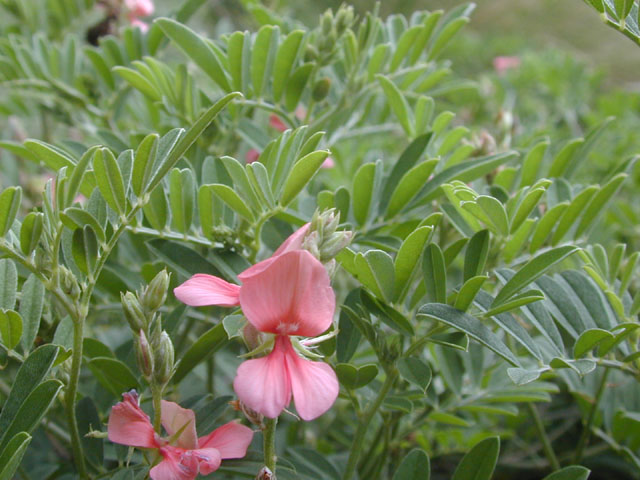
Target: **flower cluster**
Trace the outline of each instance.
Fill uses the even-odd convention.
[[[154,5],[152,0],[124,0],[124,3],[127,10],[127,17],[132,26],[140,28],[143,32],[147,31],[149,27],[144,21],[140,20],[140,17],[147,17],[153,14],[154,10]]]

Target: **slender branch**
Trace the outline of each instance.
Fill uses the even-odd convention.
[[[585,448],[587,446],[600,401],[604,392],[610,370],[609,368],[605,368],[592,405],[585,425],[579,440],[574,459],[574,464],[579,464],[582,460]]]
[[[535,427],[542,444],[543,450],[551,466],[554,471],[560,469],[560,465],[553,449],[549,438],[547,434],[537,409],[533,403],[529,402],[527,406],[533,418]]]
[[[355,434],[350,452],[346,469],[342,480],[350,480],[354,475],[361,452],[363,447],[364,439],[370,423],[374,416],[378,411],[387,394],[397,378],[397,371],[393,370],[388,373],[384,383],[373,403],[369,406],[360,420]]]
[[[65,394],[65,398],[67,418],[70,433],[72,449],[75,463],[80,478],[88,478],[76,415],[76,398],[82,360],[83,333],[84,325],[84,318],[77,317],[73,319],[74,328],[73,335],[73,344],[72,363],[70,377]]]
[[[153,423],[154,429],[156,433],[161,434],[161,406],[163,390],[162,386],[156,385],[156,381],[152,380],[150,385],[151,389],[153,405],[154,415],[154,419]]]

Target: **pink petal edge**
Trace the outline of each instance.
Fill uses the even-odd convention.
[[[214,276],[206,274],[196,274],[188,280],[174,289],[174,295],[182,302],[188,305],[193,306],[220,305],[218,306],[229,307],[239,305],[239,300],[240,286],[233,284]]]
[[[155,432],[148,416],[140,408],[138,404],[138,395],[134,391],[123,394],[123,401],[118,403],[112,407],[108,422],[108,438],[112,442],[130,446],[145,448],[157,448],[158,446],[155,437]]]
[[[236,421],[232,421],[216,429],[209,434],[199,439],[198,444],[199,448],[214,448],[218,450],[222,459],[240,458],[244,457],[253,437],[253,432],[250,428],[240,424]]]
[[[184,408],[173,402],[162,400],[161,405],[161,416],[162,424],[169,436],[175,435],[178,431],[183,430],[175,443],[178,447],[186,449],[193,449],[198,447],[198,442],[195,421],[195,414],[192,410]]]

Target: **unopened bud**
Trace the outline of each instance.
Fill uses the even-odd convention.
[[[351,243],[353,236],[353,231],[339,231],[334,233],[321,244],[320,249],[320,261],[324,263],[334,258],[346,247]]]
[[[331,9],[327,9],[324,13],[321,18],[320,25],[321,23],[321,28],[322,32],[324,35],[328,35],[332,30],[333,26],[333,15]]]
[[[276,480],[276,476],[275,475],[268,467],[264,466],[260,471],[256,477],[255,480]]]
[[[391,335],[384,338],[383,349],[383,362],[389,365],[394,363],[399,358],[402,353],[402,338],[399,334],[397,335]]]
[[[147,325],[147,319],[143,312],[141,305],[136,295],[131,292],[127,292],[124,294],[121,293],[121,302],[125,316],[132,330],[137,333],[140,329],[145,329]]]
[[[320,236],[317,231],[312,231],[307,234],[302,243],[302,249],[309,251],[312,255],[318,259],[320,258],[320,249],[319,251]]]
[[[317,49],[314,45],[308,44],[305,49],[304,58],[305,62],[311,62],[317,60],[319,53]]]
[[[352,6],[345,6],[341,6],[336,14],[336,19],[335,23],[338,34],[342,34],[347,28],[351,26],[354,18],[354,11]]]
[[[149,381],[153,373],[154,360],[152,351],[145,333],[142,329],[141,329],[135,343],[137,364],[140,370],[145,378]]]
[[[240,400],[228,402],[236,410],[242,412],[249,422],[261,428],[261,429],[265,427],[263,422],[264,416],[249,407]]]
[[[152,280],[147,287],[142,297],[142,306],[145,312],[153,313],[159,309],[166,301],[170,277],[166,269],[162,269]]]
[[[62,289],[70,298],[74,299],[78,299],[80,295],[81,291],[76,278],[70,270],[63,266],[59,266],[59,274],[60,282]]]
[[[325,77],[315,82],[312,89],[312,98],[315,102],[319,102],[325,99],[329,93],[331,84],[329,77]]]
[[[171,340],[166,331],[162,331],[157,343],[152,343],[154,356],[154,365],[153,378],[158,384],[165,385],[170,379],[173,373],[174,361],[174,349]]]

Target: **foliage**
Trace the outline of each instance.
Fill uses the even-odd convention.
[[[253,1],[243,1],[248,30],[215,35],[197,31],[189,20],[211,6],[189,0],[153,22],[148,32],[125,25],[91,45],[76,32],[102,20],[95,2],[30,0],[30,6],[48,14],[23,22],[25,3],[3,0],[0,74],[4,189],[0,193],[0,322],[3,408],[0,417],[0,477],[144,478],[154,459],[105,440],[108,413],[122,393],[136,387],[147,411],[157,414],[161,393],[195,411],[199,432],[234,418],[231,382],[244,349],[242,316],[217,307],[187,308],[167,292],[196,273],[208,273],[236,283],[238,274],[273,252],[292,231],[313,219],[316,211],[335,209],[342,231],[353,231],[353,242],[337,255],[333,283],[340,304],[332,331],[316,349],[336,370],[342,391],[331,411],[309,424],[285,413],[277,424],[277,478],[525,478],[572,479],[613,470],[618,478],[637,478],[640,462],[638,316],[640,309],[638,210],[629,199],[640,181],[635,166],[637,120],[628,111],[637,96],[626,92],[604,93],[598,75],[585,75],[585,66],[563,54],[524,55],[519,68],[470,80],[460,68],[460,34],[475,6],[381,18],[376,10],[357,18],[347,6],[323,14],[311,28]],[[246,458],[222,462],[219,478],[253,478],[268,461],[257,436]],[[624,31],[633,33],[636,3],[589,1]],[[152,366],[144,348],[166,352]],[[584,103],[596,91],[596,105]]]

